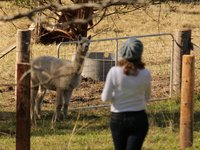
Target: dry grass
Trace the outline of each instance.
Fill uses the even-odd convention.
[[[135,11],[128,14],[123,14],[111,16],[105,19],[94,29],[88,32],[92,35],[96,35],[93,39],[99,39],[113,37],[118,37],[153,34],[160,33],[171,33],[175,35],[177,30],[183,27],[188,27],[192,29],[192,40],[195,44],[200,45],[200,24],[199,25],[200,5],[190,4],[173,3],[167,4],[164,3],[160,5],[156,5],[148,6],[147,8]],[[170,38],[163,37],[161,38],[156,37],[154,38],[142,39],[145,45],[144,60],[146,62],[147,66],[152,72],[155,87],[152,94],[156,97],[168,96],[169,92],[169,85],[170,63]],[[27,25],[31,23],[26,19],[21,20],[17,20],[12,22],[2,23],[1,21],[1,25],[0,32],[1,30],[0,43],[0,50],[7,46],[15,41],[17,29],[22,29],[27,28]],[[0,84],[15,84],[15,50],[11,53],[0,60],[1,65],[0,68],[1,75],[0,76]],[[42,55],[50,55],[57,56],[56,44],[45,46],[38,44],[31,44],[31,58]],[[92,43],[90,49],[92,51],[114,52],[116,48],[116,42],[100,42]],[[7,2],[1,2],[0,4],[4,11],[0,11],[0,15],[4,15],[4,12],[7,14],[11,14],[25,11],[25,9],[17,8],[13,6]],[[73,50],[63,46],[61,50],[64,54],[62,55],[69,55],[68,58],[70,58]],[[10,87],[6,86],[7,87],[0,87],[0,90],[5,91],[9,91]],[[11,96],[7,96],[8,99],[13,99],[14,94],[10,94]],[[163,84],[159,84],[159,80],[164,81]],[[198,51],[196,56],[198,61],[199,54]],[[122,39],[119,43],[119,47],[123,41]],[[1,95],[5,95],[4,91]],[[109,11],[113,11],[111,8]],[[157,91],[161,91],[160,93]]]
[[[175,35],[176,31],[184,26],[192,29],[192,40],[195,44],[200,45],[200,25],[199,21],[200,13],[200,5],[175,3],[165,4],[163,3],[161,6],[157,5],[150,6],[143,10],[138,10],[128,14],[122,14],[109,17],[105,19],[93,30],[89,31],[89,34],[96,35],[93,39],[99,39],[113,37],[119,37],[141,35],[160,33],[171,33]],[[149,110],[151,125],[150,131],[145,143],[145,149],[159,150],[178,149],[178,104],[173,102],[163,102],[162,104],[156,103],[153,105],[148,106]],[[108,109],[100,109],[100,111],[96,110],[82,112],[82,115],[77,129],[82,128],[74,135],[70,149],[79,149],[81,144],[82,149],[112,149],[112,143],[109,131],[108,130]],[[68,121],[58,125],[56,131],[49,130],[49,126],[50,118],[54,104],[54,93],[50,92],[44,104],[43,113],[44,120],[39,121],[39,128],[32,128],[32,149],[46,149],[51,147],[53,149],[65,149],[70,138],[72,138],[70,135],[73,129],[76,119],[77,113],[70,112]],[[169,59],[170,53],[168,49],[170,39],[162,38],[155,38],[151,39],[142,39],[145,44],[145,53],[149,56],[144,58],[147,63],[147,66],[153,70],[155,83],[160,87],[152,93],[156,96],[161,97],[163,93],[167,95],[166,85],[168,86],[169,76]],[[0,121],[2,121],[2,126],[0,126],[0,132],[2,131],[9,135],[5,136],[1,136],[0,149],[2,148],[8,150],[14,148],[15,143],[14,136],[9,136],[14,134],[15,128],[14,116],[15,108],[15,103],[14,86],[5,86],[0,88]],[[75,91],[72,100],[71,107],[75,107],[78,105],[87,106],[91,104],[101,104],[100,95],[102,89],[103,83],[98,83],[92,82],[87,85],[84,81],[80,88]],[[9,44],[15,41],[17,29],[22,29],[27,28],[27,24],[31,24],[27,19],[4,23],[0,23],[1,27],[0,46],[0,51]],[[0,60],[0,84],[15,83],[15,51]],[[45,46],[38,44],[31,44],[31,58],[42,55],[51,55],[56,56],[56,45]],[[112,51],[116,48],[115,43],[107,44],[108,43],[91,44],[91,50],[96,51]],[[195,125],[195,144],[194,149],[199,149],[199,131],[199,121],[197,108],[195,115],[196,120]],[[14,8],[8,3],[0,2],[0,5],[7,14],[14,13],[18,11],[25,11],[22,9]],[[165,87],[156,83],[161,80],[164,81],[163,78],[167,79],[167,83],[163,82]],[[0,15],[4,14],[0,9]],[[197,59],[200,55],[197,51]],[[199,108],[199,103],[195,106]],[[9,120],[8,118],[12,118],[14,120]],[[158,91],[161,91],[160,96]],[[84,128],[81,127],[85,124]]]
[[[200,26],[199,22],[200,10],[200,5],[190,4],[186,4],[174,3],[166,4],[164,3],[160,5],[156,5],[148,6],[147,8],[135,11],[128,14],[123,14],[111,16],[106,18],[94,29],[88,32],[92,35],[96,35],[93,39],[99,39],[113,37],[118,37],[153,34],[160,33],[171,33],[175,35],[177,30],[183,27],[188,27],[192,29],[192,40],[195,44],[200,45],[200,41],[198,37],[200,37]],[[153,77],[154,81],[153,94],[156,98],[169,95],[169,86],[170,64],[170,45],[171,39],[168,37],[155,37],[153,38],[142,39],[145,45],[144,60],[146,62],[147,66],[152,72]],[[12,22],[1,23],[1,27],[0,29],[1,33],[0,40],[0,52],[4,48],[11,43],[15,41],[17,29],[22,29],[27,28],[27,25],[31,23],[26,19],[21,20],[17,20]],[[0,84],[14,84],[15,82],[15,51],[14,51],[0,60],[1,65],[0,68]],[[38,44],[31,44],[31,58],[42,55],[50,55],[57,56],[56,44],[45,46]],[[114,52],[116,48],[116,44],[115,41],[111,42],[96,42],[91,44],[90,50],[93,51]],[[4,12],[7,14],[13,14],[13,13],[25,11],[24,9],[14,7],[7,2],[1,2],[0,4],[4,11],[0,11],[0,15],[4,15]],[[69,50],[68,47],[63,46],[61,50],[66,55],[70,54],[69,59],[71,56],[73,50]],[[8,85],[4,87],[0,87],[0,90],[4,92],[0,95],[5,95],[5,91],[9,91],[10,88]],[[13,92],[12,96],[7,96],[8,99],[13,99]],[[119,41],[119,47],[123,41],[123,40]],[[200,56],[197,52],[196,59]],[[159,80],[163,80],[162,84],[160,84]],[[10,91],[14,92],[14,90],[10,90]],[[112,9],[109,10],[111,13]]]

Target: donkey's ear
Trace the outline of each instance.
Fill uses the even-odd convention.
[[[91,35],[89,35],[88,37],[89,41],[91,39]]]

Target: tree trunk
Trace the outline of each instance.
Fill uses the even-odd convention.
[[[77,11],[77,18],[80,19],[88,20],[89,16],[90,18],[91,16],[92,9],[90,8],[84,8]],[[78,34],[82,35],[83,37],[87,37],[87,35],[88,23],[84,23],[86,24],[79,24],[77,27]],[[87,0],[78,0],[78,3],[86,3],[89,1]]]
[[[77,37],[80,35],[86,37],[87,35],[88,28],[88,24],[92,25],[92,21],[90,21],[86,23],[78,23],[70,24],[66,26],[61,26],[56,29],[52,31],[49,31],[42,26],[43,25],[37,24],[36,26],[34,34],[34,37],[36,37],[36,40],[35,40],[37,43],[48,44],[56,43],[65,42],[73,40],[77,40]],[[83,8],[78,10],[72,11],[62,11],[57,21],[57,23],[67,23],[74,20],[74,19],[87,20],[91,17],[93,13],[93,9],[91,8]],[[88,0],[78,0],[74,3],[79,4],[84,3],[88,3]]]

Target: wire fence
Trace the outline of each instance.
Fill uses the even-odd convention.
[[[103,107],[108,105],[102,105],[101,101],[99,101],[108,70],[115,65],[119,58],[118,52],[122,44],[126,40],[131,37],[122,37],[118,38],[109,38],[105,39],[91,40],[90,48],[87,56],[85,62],[82,74],[83,78],[80,87],[74,90],[70,103],[70,108],[77,109],[80,107],[91,108]],[[168,99],[171,97],[173,91],[172,88],[172,72],[173,68],[172,64],[173,60],[174,44],[174,40],[173,35],[169,33],[163,34],[157,34],[138,36],[131,36],[141,40],[144,44],[143,60],[145,63],[147,68],[151,71],[152,77],[152,92],[151,101],[157,100]],[[11,93],[8,97],[13,102],[14,97],[15,73],[16,52],[12,50],[12,52],[0,59],[1,66],[0,67],[1,74],[0,75],[0,85],[1,83],[0,91],[3,95],[7,91]],[[76,46],[77,40],[72,42],[67,42],[52,46],[31,45],[32,58],[43,55],[48,55],[66,59],[72,60]],[[194,47],[194,51],[192,52],[195,56],[195,93],[198,93],[200,90],[200,79],[198,75],[200,70],[200,64],[199,59],[200,55],[200,51],[198,47]],[[44,103],[54,103],[55,97],[55,92],[50,91],[47,98],[45,98]]]
[[[172,54],[174,50],[174,45],[173,47],[174,40],[171,34],[166,33],[164,34],[145,35],[141,36],[133,36],[134,38],[138,38],[144,43],[144,47],[143,60],[145,63],[147,68],[151,71],[153,80],[152,83],[152,100],[165,99],[171,97],[172,80],[171,82],[172,58]],[[130,37],[122,37],[118,38],[111,38],[95,40],[91,41],[89,53],[86,58],[82,75],[86,78],[89,78],[96,81],[105,81],[107,73],[110,68],[115,65],[119,58],[118,52],[120,47],[121,47],[122,43]],[[65,58],[70,59],[73,55],[74,47],[76,42],[65,42],[58,45],[57,50],[57,56],[61,58]]]
[[[13,85],[15,82],[15,67],[16,57],[16,53],[17,52],[13,51],[8,54],[10,55],[7,55],[1,58],[0,61],[0,73],[1,71],[0,78],[0,83],[3,85],[10,85],[8,84]]]

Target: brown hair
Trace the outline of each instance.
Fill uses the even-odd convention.
[[[138,73],[138,69],[144,69],[145,67],[145,63],[142,62],[141,58],[137,58],[139,59],[135,59],[134,61],[130,61],[126,59],[123,59],[118,62],[118,66],[123,67],[124,73],[124,74],[129,75],[131,75],[136,76]]]

